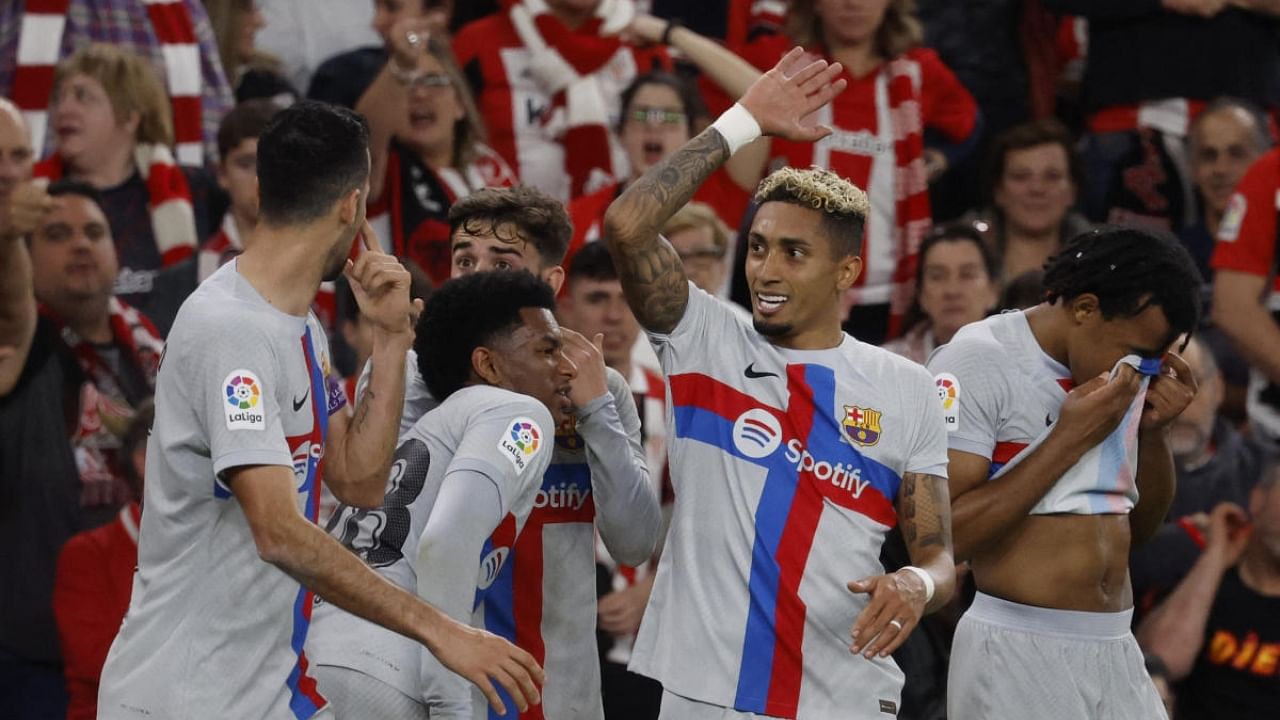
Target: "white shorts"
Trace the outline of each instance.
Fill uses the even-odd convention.
[[[1110,613],[1067,611],[1023,605],[980,593],[958,624],[953,644],[948,683],[948,720],[1167,720],[1165,709],[1145,668],[1142,653],[1130,630],[1132,610]]]
[[[398,720],[428,720],[429,714],[425,705],[388,684],[358,671],[336,666],[316,665],[312,669],[320,692],[329,702],[330,715],[327,720],[358,720],[366,718],[394,718]]]
[[[741,711],[731,708],[690,699],[664,690],[658,720],[780,720],[774,717]]]

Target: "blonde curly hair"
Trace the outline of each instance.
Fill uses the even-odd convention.
[[[761,181],[754,198],[758,206],[768,202],[785,202],[814,210],[822,213],[822,223],[839,255],[860,254],[866,220],[870,212],[870,203],[865,192],[835,173],[817,166],[804,169],[786,167],[776,170]]]

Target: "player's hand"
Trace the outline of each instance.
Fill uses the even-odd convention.
[[[609,392],[602,348],[603,335],[598,333],[592,341],[577,332],[562,326],[561,330],[564,343],[563,351],[576,368],[576,375],[570,383],[569,399],[576,408],[581,408],[591,401]]]
[[[650,575],[625,589],[609,593],[598,600],[598,628],[615,636],[633,635],[638,631],[652,588],[654,576]]]
[[[1123,419],[1141,386],[1140,375],[1129,365],[1121,365],[1114,378],[1108,373],[1104,373],[1069,392],[1060,410],[1058,421],[1052,433],[1063,438],[1082,453],[1096,446],[1112,433]]]
[[[360,311],[378,330],[390,334],[412,333],[412,320],[422,310],[422,300],[410,298],[411,275],[398,259],[383,252],[372,228],[366,220],[359,242],[363,242],[363,251],[354,262],[348,259],[344,272],[349,281]]]
[[[848,583],[847,588],[854,593],[870,594],[871,601],[858,616],[851,631],[852,642],[851,653],[861,653],[868,659],[876,656],[887,657],[899,648],[919,622],[925,611],[927,590],[923,580],[913,572],[900,570],[894,573],[876,576]]]
[[[505,715],[507,709],[494,687],[494,681],[504,689],[516,703],[521,712],[527,711],[529,706],[539,704],[541,700],[539,688],[546,682],[544,672],[531,655],[496,635],[448,619],[442,639],[432,650],[437,659],[450,670],[477,686],[484,694],[492,708],[500,715]]]
[[[1159,375],[1153,378],[1148,387],[1140,427],[1141,431],[1161,430],[1168,426],[1193,400],[1199,388],[1193,372],[1183,358],[1171,351],[1166,356]]]
[[[819,59],[798,68],[792,67],[804,54],[804,50],[797,46],[750,86],[739,102],[755,119],[765,135],[776,136],[798,141],[816,141],[831,133],[831,128],[809,124],[806,119],[813,113],[830,102],[845,89],[847,82],[839,76],[842,70],[840,63],[831,64]]]
[[[433,30],[433,20],[423,16],[409,16],[400,19],[393,24],[388,34],[387,41],[391,59],[402,70],[408,72],[416,70],[420,59],[427,51],[427,42]]]
[[[48,213],[58,206],[60,201],[46,193],[47,179],[37,179],[32,181],[19,184],[12,192],[7,203],[0,203],[0,240],[14,240],[34,233],[44,220]]]
[[[1208,531],[1206,537],[1205,553],[1218,560],[1224,569],[1233,566],[1238,562],[1252,535],[1252,527],[1245,511],[1238,505],[1228,502],[1222,502],[1217,505],[1210,514]]]

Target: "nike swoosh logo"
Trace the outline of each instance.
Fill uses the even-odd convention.
[[[308,387],[301,399],[294,398],[293,403],[293,408],[294,412],[298,412],[303,406],[306,402],[309,396],[310,387]]]
[[[744,372],[745,376],[750,379],[757,379],[769,377],[777,378],[780,376],[775,373],[769,372],[762,372],[754,370],[754,363],[750,363],[746,368]]]

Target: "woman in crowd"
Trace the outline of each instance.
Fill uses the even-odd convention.
[[[979,116],[975,101],[933,51],[921,47],[922,29],[912,12],[912,0],[869,0],[855,4],[840,0],[792,0],[787,19],[787,36],[765,36],[750,44],[744,52],[757,67],[770,67],[795,44],[803,45],[811,54],[842,65],[849,87],[815,118],[815,122],[833,128],[833,135],[815,144],[774,141],[771,154],[775,163],[799,167],[815,165],[832,170],[868,191],[873,206],[865,234],[862,273],[846,300],[852,305],[845,328],[860,339],[877,344],[901,331],[901,317],[910,304],[917,249],[931,222],[927,183],[971,151],[978,137]]]
[[[282,74],[282,65],[279,59],[259,50],[256,43],[257,33],[267,25],[258,0],[204,0],[217,41],[219,53],[225,73],[233,89],[237,103],[252,99],[271,99],[281,106],[287,106],[298,98],[299,93]]]
[[[907,316],[909,330],[906,335],[885,344],[885,348],[923,365],[935,347],[948,342],[962,326],[982,319],[996,307],[999,297],[998,273],[994,256],[981,235],[972,226],[962,223],[951,223],[935,227],[921,244],[915,281],[916,293],[914,302]]]
[[[983,210],[970,214],[967,218],[984,229],[984,235],[994,251],[1003,277],[1011,279],[1033,270],[1039,270],[1061,245],[1090,228],[1087,220],[1073,209],[1081,179],[1080,167],[1072,149],[1072,138],[1067,128],[1054,118],[1016,126],[998,137],[991,148],[984,191],[990,205]]]
[[[168,98],[154,69],[139,56],[106,44],[88,45],[58,65],[54,78],[50,127],[54,140],[53,154],[35,166],[34,175],[52,180],[63,177],[84,181],[98,189],[118,253],[120,269],[114,292],[165,328],[183,297],[151,297],[160,280],[161,270],[175,268],[193,255],[200,238],[208,235],[208,228],[197,228],[197,220],[205,221],[203,200],[210,181],[198,171],[176,166],[171,149],[174,133]],[[186,292],[194,287],[194,271],[188,284]]]
[[[444,40],[416,24],[421,20],[411,18],[400,21],[389,34],[392,56],[356,107],[370,122],[371,171],[369,217],[387,216],[390,231],[378,235],[391,240],[391,252],[420,266],[435,285],[450,278],[449,209],[455,200],[481,188],[513,185],[515,176],[504,160],[483,143],[484,131],[476,106]]]

